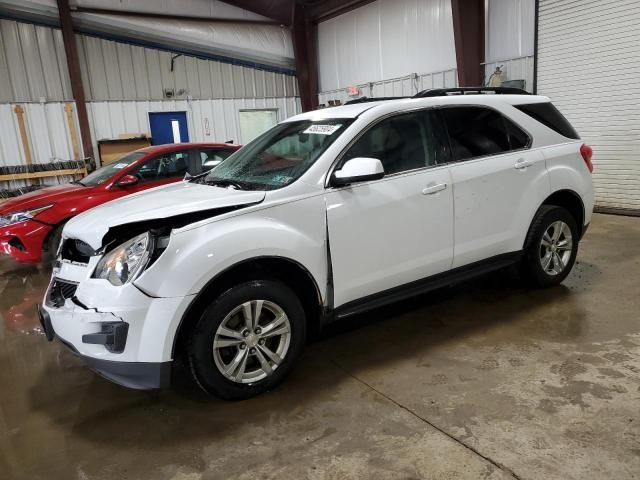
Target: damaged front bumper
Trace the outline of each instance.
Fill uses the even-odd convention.
[[[91,368],[113,382],[132,388],[144,389],[161,388],[169,384],[173,352],[173,341],[180,321],[193,297],[154,298],[144,293],[132,284],[115,287],[105,280],[88,278],[86,265],[63,264],[60,269],[56,269],[40,310],[40,317],[44,332],[50,340],[56,337]],[[55,294],[56,282],[63,284],[62,293]]]

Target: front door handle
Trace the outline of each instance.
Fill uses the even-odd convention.
[[[442,183],[440,184],[429,184],[427,187],[422,190],[422,194],[425,195],[431,195],[441,191],[447,188],[447,184],[446,183]]]
[[[533,162],[525,160],[524,158],[521,158],[517,160],[514,166],[514,168],[519,169],[524,169],[528,167],[533,165]]]

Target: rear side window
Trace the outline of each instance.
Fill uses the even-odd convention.
[[[534,103],[536,104],[516,105],[514,107],[563,136],[572,139],[580,139],[579,135],[567,120],[552,103]]]
[[[529,143],[529,136],[514,123],[496,111],[481,107],[456,107],[442,109],[442,115],[450,137],[452,153],[455,160],[462,160],[471,158],[498,154],[527,147]]]
[[[222,163],[222,161],[229,157],[235,151],[230,149],[212,148],[206,149],[200,149],[200,159],[203,172],[211,169]]]

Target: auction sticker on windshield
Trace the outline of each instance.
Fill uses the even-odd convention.
[[[329,125],[315,124],[307,128],[303,133],[306,134],[311,134],[330,135],[339,129],[342,125]]]

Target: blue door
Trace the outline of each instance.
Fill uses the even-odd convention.
[[[189,137],[187,123],[186,112],[149,112],[150,129],[152,138],[151,143],[154,145],[189,142]]]

